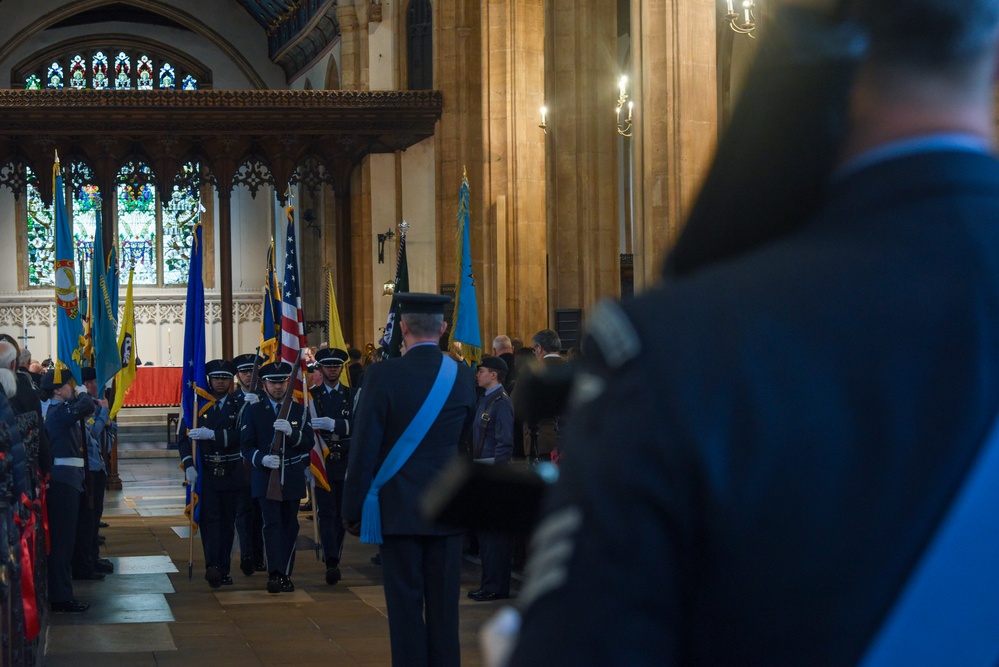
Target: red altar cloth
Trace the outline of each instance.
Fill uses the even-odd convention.
[[[124,407],[169,406],[179,406],[181,401],[182,377],[183,367],[138,366],[136,370],[136,377],[125,396]]]

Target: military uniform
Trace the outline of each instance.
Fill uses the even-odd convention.
[[[46,414],[45,425],[54,458],[47,497],[47,502],[51,543],[48,558],[49,598],[54,611],[85,611],[89,605],[73,599],[72,572],[72,557],[76,540],[77,520],[84,488],[85,472],[85,435],[82,421],[94,412],[94,401],[86,392],[65,402],[53,397]],[[49,370],[43,378],[42,389],[53,390],[63,386],[54,382],[54,371]],[[67,382],[71,377],[68,370],[62,373]]]
[[[315,488],[315,498],[320,534],[327,571],[327,583],[333,585],[340,579],[339,564],[345,533],[342,517],[343,485],[347,467],[355,390],[344,386],[337,380],[333,387],[325,383],[310,390],[314,403],[316,417],[332,420],[332,429],[320,430],[317,423],[313,423],[313,428],[320,434],[330,451],[325,462],[326,475],[330,485],[330,491],[326,491],[317,484]],[[321,366],[342,368],[347,358],[347,352],[334,347],[317,351],[316,363]]]
[[[283,450],[277,455],[281,461],[279,472],[282,476],[282,501],[267,499],[267,490],[273,469],[266,467],[265,457],[270,456],[280,404],[275,402],[268,396],[246,409],[241,427],[241,445],[243,458],[252,466],[251,481],[252,495],[259,503],[263,520],[263,534],[269,574],[268,591],[272,593],[295,590],[289,579],[294,565],[295,546],[299,529],[297,516],[300,499],[305,496],[305,469],[313,441],[312,428],[301,404],[292,401],[287,419],[292,432],[285,436]],[[260,369],[261,378],[275,382],[288,378],[292,371],[291,364],[279,362],[266,365]]]
[[[470,367],[459,363],[455,382],[437,418],[401,469],[384,484],[379,493],[383,540],[380,553],[389,621],[393,665],[430,665],[445,667],[459,665],[458,610],[461,564],[461,536],[458,530],[423,520],[419,510],[421,495],[459,453],[459,441],[470,431],[476,399]],[[405,355],[368,366],[354,421],[355,429],[344,492],[343,518],[353,524],[360,522],[364,500],[382,463],[427,398],[443,362],[443,354],[434,342],[410,346]],[[397,294],[403,315],[411,312],[413,295]],[[443,299],[437,295],[416,295],[427,300]]]
[[[502,385],[497,385],[480,398],[472,424],[472,451],[474,460],[491,464],[503,464],[509,462],[512,456],[514,423],[512,402]],[[509,597],[513,549],[511,536],[488,531],[477,531],[482,569],[481,585],[479,590],[469,592],[469,598],[484,601]],[[507,372],[509,367],[503,360],[497,357],[483,359],[481,367]]]
[[[245,576],[250,576],[255,571],[266,571],[265,558],[262,535],[262,519],[258,503],[253,499],[249,483],[240,492],[237,509],[236,528],[241,558],[240,567]],[[255,366],[259,368],[266,360],[253,353],[240,355],[232,359],[238,373],[252,372]],[[246,408],[264,396],[262,390],[249,394],[245,392],[241,384],[237,383],[236,389],[232,394],[244,403],[237,418],[241,426]],[[244,460],[244,469],[248,482],[251,468]]]
[[[199,527],[205,557],[206,577],[212,587],[232,583],[230,576],[231,553],[234,540],[237,507],[241,491],[248,486],[241,459],[238,417],[243,404],[240,396],[229,394],[215,401],[199,421],[198,428],[181,434],[177,445],[185,471],[194,466],[192,436],[197,438],[197,454],[200,460],[201,493],[200,498],[201,507]],[[230,361],[212,360],[205,365],[210,385],[212,378],[232,378],[236,368]]]

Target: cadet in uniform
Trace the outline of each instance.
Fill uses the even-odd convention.
[[[72,571],[74,579],[89,580],[103,580],[105,574],[113,572],[114,567],[110,560],[99,558],[98,532],[103,510],[107,478],[102,443],[115,424],[110,419],[110,411],[106,400],[99,399],[96,381],[96,370],[92,367],[83,367],[80,372],[83,385],[94,401],[94,414],[84,422],[87,439],[87,468],[85,493],[82,499],[78,516],[76,544],[74,551]]]
[[[249,483],[240,492],[236,520],[236,529],[241,557],[240,568],[244,575],[249,576],[256,572],[266,571],[262,534],[262,519],[258,503],[253,499]],[[233,360],[236,370],[237,385],[232,397],[241,399],[243,403],[238,418],[238,423],[242,425],[243,416],[247,407],[258,402],[261,397],[262,390],[252,391],[250,385],[255,365],[259,366],[266,362],[255,354],[250,353],[237,356]],[[249,482],[251,468],[248,463],[244,462],[244,472]]]
[[[252,495],[259,503],[263,519],[263,533],[269,576],[266,589],[271,593],[290,592],[295,589],[290,577],[293,569],[296,543],[299,530],[298,515],[299,502],[305,495],[305,468],[313,442],[313,432],[302,405],[293,401],[286,419],[276,418],[287,391],[294,391],[289,385],[289,377],[293,371],[292,366],[285,361],[264,365],[260,371],[266,398],[247,408],[241,427],[242,457],[252,465],[251,481]],[[278,471],[282,480],[282,501],[267,499],[267,490],[272,471]],[[276,430],[285,434],[282,451],[277,454],[270,453]]]
[[[458,628],[458,599],[460,594],[461,532],[423,520],[419,511],[420,499],[426,489],[458,454],[461,438],[469,433],[476,403],[474,380],[470,367],[445,358],[437,343],[446,329],[442,308],[451,299],[437,294],[396,294],[401,313],[400,326],[406,348],[406,355],[368,366],[355,417],[354,433],[345,483],[343,515],[349,532],[360,535],[362,506],[380,467],[427,399],[444,363],[457,364],[455,379],[438,414],[414,450],[399,469],[379,490],[382,542],[380,552],[389,621],[393,665],[458,666],[460,659]]]
[[[213,589],[233,583],[230,573],[231,555],[235,532],[236,513],[240,495],[248,485],[241,462],[238,416],[243,406],[243,396],[230,392],[236,368],[231,362],[219,358],[206,363],[206,374],[215,402],[199,421],[199,426],[180,436],[178,447],[187,480],[192,486],[196,483],[198,474],[192,454],[192,441],[197,441],[197,454],[200,459],[202,480],[200,530],[206,568],[205,578]]]
[[[322,384],[310,390],[317,414],[311,421],[313,429],[319,432],[330,451],[325,463],[326,473],[331,489],[327,491],[319,486],[315,486],[315,500],[326,569],[326,584],[335,585],[341,578],[339,564],[345,532],[342,518],[343,484],[347,466],[355,390],[342,385],[339,380],[348,356],[347,351],[336,348],[327,348],[317,351],[315,359],[324,379]]]
[[[45,425],[54,458],[47,497],[50,544],[48,559],[49,597],[53,612],[83,612],[89,608],[89,603],[75,600],[73,596],[72,573],[72,558],[76,541],[77,519],[84,488],[85,470],[85,436],[83,421],[94,412],[94,401],[83,386],[75,387],[70,372],[64,368],[61,381],[56,382],[54,370],[48,370],[42,379],[41,389],[51,392],[51,402],[46,414]]]
[[[504,464],[510,461],[513,449],[513,434],[514,424],[512,403],[502,384],[509,369],[504,360],[498,357],[488,357],[483,359],[476,373],[476,383],[486,392],[479,400],[472,426],[472,454],[475,461],[488,464]],[[512,539],[507,535],[486,531],[477,531],[482,569],[481,587],[468,593],[468,597],[477,601],[490,601],[509,597],[512,561]]]

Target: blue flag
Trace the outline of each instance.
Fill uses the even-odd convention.
[[[188,429],[197,427],[199,418],[215,403],[209,392],[205,367],[206,346],[205,329],[206,314],[202,268],[203,262],[202,227],[199,222],[194,229],[190,258],[185,315],[185,331],[182,382],[182,409],[184,426]],[[198,474],[196,488],[187,487],[187,512],[193,511],[193,522],[198,525],[200,516],[200,505],[199,501],[202,477],[199,456],[194,458]]]
[[[80,309],[77,288],[77,279],[74,259],[75,249],[65,201],[66,193],[57,155],[54,167],[54,182],[53,199],[55,211],[55,266],[54,275],[57,312],[57,350],[55,368],[56,380],[61,382],[63,369],[67,369],[77,384],[81,384],[82,349],[85,344],[83,333],[83,315]]]
[[[471,363],[478,363],[482,357],[482,346],[470,244],[469,185],[464,175],[459,195],[458,229],[459,257],[459,279],[455,296],[455,307],[453,325],[449,341],[462,343],[464,358]]]
[[[264,290],[260,354],[266,359],[266,363],[272,363],[278,361],[280,356],[280,346],[281,290],[277,283],[274,259],[274,244],[273,239],[268,250],[266,276]]]
[[[96,206],[96,223],[92,263],[90,305],[90,326],[93,348],[94,367],[96,372],[97,388],[102,389],[122,367],[120,353],[117,342],[117,307],[112,305],[112,295],[104,265],[105,259],[103,247],[102,220],[100,208]]]
[[[111,311],[115,317],[116,324],[120,324],[118,320],[119,296],[120,284],[120,272],[117,260],[116,248],[113,244],[108,253],[107,268],[107,284],[110,297]]]

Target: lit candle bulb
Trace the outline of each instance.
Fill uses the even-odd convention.
[[[542,125],[546,125],[547,113],[547,107],[543,106],[540,108],[541,120]]]
[[[622,75],[619,85],[620,89],[620,96],[623,98],[626,94],[627,80],[627,76]]]

